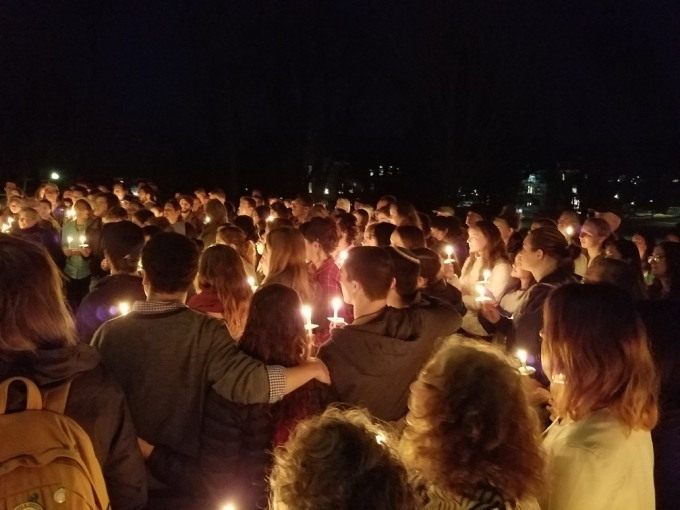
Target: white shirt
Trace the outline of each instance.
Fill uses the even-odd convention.
[[[476,289],[477,285],[482,278],[482,257],[477,258],[473,254],[466,261],[463,267],[460,282],[461,286],[467,289],[469,294],[463,297],[463,302],[468,310],[468,312],[463,318],[462,328],[470,334],[484,336],[490,335],[481,325],[478,320],[478,311],[481,305],[475,300],[479,296]],[[492,294],[497,303],[504,294],[510,280],[511,266],[506,260],[499,260],[491,270],[491,275],[488,282],[485,286],[488,293]],[[471,266],[471,271],[467,269]]]
[[[592,413],[577,422],[571,421],[555,422],[546,430],[543,445],[547,455],[547,473],[544,494],[538,499],[542,510],[655,510],[655,494],[653,474],[653,449],[650,431],[630,431],[606,409]]]

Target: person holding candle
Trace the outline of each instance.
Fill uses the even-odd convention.
[[[654,461],[651,431],[658,421],[657,377],[647,337],[633,302],[624,290],[605,284],[569,284],[556,289],[546,301],[543,331],[542,358],[546,373],[553,380],[560,378],[559,391],[553,391],[554,411],[558,417],[544,434],[543,447],[546,453],[547,469],[546,483],[539,500],[542,510],[608,510],[612,509],[655,510]]]
[[[76,324],[79,336],[81,341],[89,344],[96,330],[104,323],[120,314],[120,303],[124,303],[130,306],[136,301],[147,299],[138,268],[144,243],[144,235],[141,228],[129,221],[123,221],[106,225],[102,232],[101,243],[107,265],[112,273],[100,280],[91,292],[84,297],[76,313]]]
[[[185,222],[182,215],[182,207],[177,199],[169,199],[164,205],[163,213],[164,217],[168,219],[172,231],[185,235],[192,239],[196,239],[198,235],[197,231],[191,223]]]
[[[519,268],[530,273],[537,283],[524,293],[512,317],[505,316],[495,301],[483,304],[480,321],[488,333],[500,333],[506,336],[506,348],[511,352],[518,348],[527,351],[529,363],[536,368],[538,380],[547,383],[542,371],[540,360],[541,339],[540,332],[543,325],[543,306],[549,294],[558,286],[576,281],[573,271],[573,262],[568,250],[567,241],[556,227],[544,227],[530,231],[524,240],[522,249],[515,260]]]
[[[332,299],[342,295],[340,283],[340,270],[332,255],[337,250],[339,241],[338,230],[334,221],[330,218],[313,218],[308,222],[302,224],[299,229],[304,238],[306,253],[306,258],[310,263],[314,278],[319,285],[321,292],[321,300],[326,306],[326,317],[331,317],[334,311],[332,307]],[[352,322],[352,314],[350,308],[343,302],[338,312],[338,316],[348,323]],[[328,328],[325,321],[320,331],[327,336],[324,340],[328,340]]]
[[[476,336],[487,336],[490,334],[479,324],[478,315],[481,305],[477,298],[486,296],[497,302],[505,292],[510,281],[511,266],[508,260],[504,244],[499,231],[495,224],[489,221],[481,221],[470,226],[468,230],[468,242],[471,256],[466,261],[462,268],[460,280],[458,285],[461,291],[467,312],[463,318],[463,323],[462,327],[468,334]],[[485,289],[484,296],[480,296],[477,291],[477,285],[482,285]]]
[[[91,222],[92,208],[86,200],[82,199],[75,202],[73,209],[76,217],[71,221],[66,222],[63,226],[61,237],[61,246],[66,258],[65,268],[64,272],[68,278],[66,286],[67,298],[72,311],[76,313],[81,302],[89,291],[91,275],[89,262],[83,258],[82,248],[79,248],[79,238],[85,235],[88,227]]]
[[[196,283],[199,293],[192,297],[187,304],[191,308],[224,320],[231,335],[237,341],[242,335],[253,293],[241,258],[234,248],[219,244],[206,249],[201,256]]]
[[[57,232],[61,232],[61,226],[59,223],[54,217],[52,213],[51,204],[48,200],[42,199],[36,204],[36,208],[40,216],[40,221],[39,223],[42,228],[51,228],[57,231]],[[69,221],[74,218],[66,216]]]
[[[23,204],[23,198],[16,196],[10,196],[7,200],[7,205],[0,218],[0,225],[10,225],[10,232],[16,231],[19,229],[18,222],[18,216]]]
[[[514,365],[502,352],[486,343],[464,341],[444,347],[434,356],[411,386],[406,425],[398,448],[413,482],[423,510],[459,510],[473,508],[504,509],[509,508],[538,509],[536,499],[542,488],[544,465],[538,417],[530,402],[526,387]]]
[[[227,214],[227,210],[223,203],[217,199],[209,199],[205,205],[205,223],[201,231],[200,239],[206,248],[216,243],[217,232],[220,227],[228,223]]]
[[[85,233],[89,246],[82,250],[83,257],[89,261],[91,276],[90,290],[94,289],[99,280],[107,275],[108,271],[102,268],[102,263],[104,256],[100,241],[101,237],[101,231],[104,224],[103,218],[109,209],[120,205],[118,198],[112,193],[100,192],[94,195],[94,202],[93,209],[94,219],[88,226]]]

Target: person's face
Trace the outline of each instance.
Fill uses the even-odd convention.
[[[41,218],[44,220],[48,219],[51,213],[51,207],[47,204],[40,202],[38,206],[38,212]]]
[[[542,258],[542,250],[534,250],[531,241],[531,233],[525,237],[521,251],[517,256],[515,262],[519,267],[521,269],[530,272],[535,268]]]
[[[431,228],[431,234],[435,239],[439,241],[443,241],[445,240],[446,232],[447,231],[435,228]]]
[[[193,199],[192,209],[194,212],[198,212],[200,209],[202,205],[202,203],[201,199],[197,197],[198,198]]]
[[[381,223],[391,223],[391,217],[381,212],[379,213],[378,213],[376,217],[378,222]]]
[[[204,192],[194,192],[195,195],[202,204],[205,199],[206,195]]]
[[[650,256],[648,261],[650,264],[652,273],[655,277],[660,278],[665,276],[667,272],[667,266],[665,254],[663,250],[660,246],[654,248],[652,256]]]
[[[526,279],[530,277],[531,273],[522,268],[520,262],[521,259],[518,254],[515,261],[512,265],[511,276],[518,279]]]
[[[11,201],[9,204],[9,208],[13,215],[14,214],[18,214],[21,208],[21,202],[17,201]]]
[[[189,213],[191,210],[191,204],[185,199],[181,199],[179,202],[181,208],[181,212],[185,214]]]
[[[673,233],[670,233],[665,236],[665,241],[677,243],[680,243],[680,237],[677,235]]]
[[[115,185],[113,189],[113,192],[117,198],[121,201],[124,199],[125,195],[125,189],[120,185]]]
[[[74,204],[77,200],[85,198],[83,193],[80,191],[71,191],[70,198],[73,200]]]
[[[243,200],[242,199],[239,203],[238,214],[239,215],[251,216],[251,218],[253,214],[253,210],[247,202]]]
[[[632,238],[632,242],[637,246],[641,259],[643,258],[645,253],[647,249],[646,241],[645,241],[644,237],[638,234],[635,234]]]
[[[343,266],[340,270],[340,283],[344,302],[348,304],[353,304],[356,290],[356,283],[348,281],[347,272]]]
[[[384,200],[380,200],[377,204],[376,206],[376,210],[379,209],[380,209],[388,205],[388,202]]]
[[[471,211],[470,210],[467,214],[466,219],[466,224],[469,228],[470,227],[476,223],[482,221],[483,217],[479,214],[475,212]]]
[[[16,183],[9,181],[7,181],[4,187],[4,189],[6,196],[10,196],[12,190],[13,190],[17,188]]]
[[[150,196],[149,195],[146,191],[142,190],[139,190],[138,193],[138,197],[142,203],[144,203],[150,200]]]
[[[38,220],[24,212],[21,212],[19,215],[18,222],[20,229],[28,229],[32,227],[36,224]]]
[[[392,247],[406,248],[406,247],[403,242],[401,237],[395,230],[392,234],[390,238],[390,243]]]
[[[399,226],[399,224],[400,224],[396,205],[395,207],[394,205],[390,206],[390,217],[389,222],[390,222],[395,225]]]
[[[180,213],[181,212],[176,210],[170,205],[165,205],[163,211],[163,215],[169,220],[171,224],[176,222],[178,219]]]
[[[83,220],[87,220],[89,217],[90,213],[88,209],[84,207],[80,206],[75,206],[74,209],[76,214],[76,218],[82,221]]]
[[[357,225],[361,227],[362,225],[363,227],[363,219],[356,211],[352,213],[354,217],[355,217],[357,221]]]
[[[571,227],[572,231],[572,235],[578,231],[579,223],[574,221],[570,215],[566,213],[562,213],[558,220],[558,230],[564,234],[566,238],[570,238],[567,232],[567,228]]]
[[[51,187],[47,187],[46,189],[45,187],[45,198],[49,200],[52,204],[54,204],[58,201],[59,193],[55,188]]]
[[[307,207],[298,200],[294,200],[292,203],[292,213],[295,218],[304,218],[307,214],[309,210],[309,207]]]
[[[501,219],[497,219],[493,222],[499,230],[502,238],[505,242],[509,239],[513,232],[513,229],[510,228],[505,220]]]
[[[100,217],[104,216],[104,215],[108,210],[108,204],[105,198],[101,197],[97,197],[99,198],[95,198],[94,205],[93,209],[95,216]]]
[[[431,408],[430,402],[433,397],[431,387],[441,387],[440,381],[441,377],[440,373],[443,372],[442,361],[435,358],[421,373],[417,379],[410,385],[410,395],[408,401],[408,405],[409,411],[407,417],[407,424],[410,419],[421,419],[426,417]]]
[[[306,252],[305,258],[309,261],[314,261],[318,252],[318,243],[313,243],[315,242],[310,243],[307,239],[304,240]]]
[[[468,243],[469,247],[471,253],[482,253],[485,249],[487,245],[487,241],[482,232],[478,229],[473,227],[469,229]]]
[[[582,227],[579,235],[581,246],[585,249],[589,249],[596,248],[600,246],[604,239],[598,235],[594,227],[590,223],[586,222]]]
[[[377,238],[376,238],[374,229],[370,229],[372,230],[367,230],[364,236],[364,240],[363,244],[364,246],[368,246],[377,247],[378,245]]]

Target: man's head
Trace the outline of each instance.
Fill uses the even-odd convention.
[[[7,196],[9,196],[11,191],[12,190],[16,188],[17,188],[16,182],[10,181],[6,181],[4,188],[5,194]]]
[[[142,256],[144,279],[144,285],[147,296],[151,293],[160,294],[185,294],[192,284],[198,271],[199,258],[200,254],[197,245],[189,238],[180,234],[164,232],[156,235],[150,239],[143,249]]]
[[[395,267],[391,257],[384,249],[376,247],[362,246],[349,250],[347,258],[342,266],[340,281],[345,302],[353,305],[358,301],[370,302],[386,300],[395,278]]]
[[[19,213],[18,222],[20,229],[24,230],[32,227],[36,225],[40,219],[38,212],[34,209],[29,207],[23,207]]]
[[[184,214],[188,214],[192,209],[193,202],[193,198],[192,197],[183,195],[179,199],[179,204],[181,209],[181,213]]]
[[[137,271],[144,242],[144,234],[140,227],[129,221],[119,221],[121,222],[107,224],[102,228],[101,243],[105,258],[112,269],[114,273],[122,273],[131,274]]]
[[[255,210],[256,204],[255,200],[251,197],[246,196],[242,196],[239,202],[238,215],[242,215],[246,216],[253,217]]]
[[[49,183],[45,185],[45,193],[44,198],[50,201],[53,206],[58,202],[59,198],[59,189],[57,185],[53,183]]]
[[[112,193],[98,192],[94,197],[94,205],[93,209],[95,217],[103,217],[110,208],[115,207],[120,205],[118,198]]]
[[[138,197],[142,203],[153,202],[154,200],[154,191],[152,187],[145,184],[138,187]]]
[[[386,195],[382,197],[381,197],[378,202],[376,206],[376,209],[380,209],[384,207],[388,207],[388,208],[392,205],[396,204],[397,201],[395,197],[391,195]]]
[[[339,209],[349,213],[351,212],[351,206],[350,201],[346,198],[338,198],[336,202],[336,209]]]
[[[130,219],[128,213],[126,209],[120,206],[114,206],[106,211],[106,212],[102,218],[102,223],[106,224],[119,222]]]
[[[128,188],[125,184],[121,182],[118,182],[114,184],[113,188],[113,192],[114,194],[119,200],[120,201],[124,200],[125,197],[128,192]]]
[[[299,195],[292,203],[292,214],[297,220],[301,222],[305,220],[308,215],[310,210],[313,205],[312,199],[308,196],[304,195]]]
[[[209,199],[214,199],[219,200],[223,205],[226,201],[226,193],[221,189],[214,189],[210,191],[209,195]]]
[[[39,200],[37,207],[38,212],[42,220],[48,220],[51,215],[52,211],[52,205],[50,201],[46,199]]]
[[[396,307],[402,307],[406,306],[414,300],[418,285],[418,279],[420,275],[420,262],[417,256],[408,250],[401,248],[390,246],[385,249],[394,262],[396,285],[391,288],[388,299],[388,305]]]
[[[418,279],[418,288],[425,288],[434,285],[439,280],[442,266],[440,256],[432,250],[428,248],[418,248],[413,250],[413,254],[418,257],[420,264],[420,275]]]

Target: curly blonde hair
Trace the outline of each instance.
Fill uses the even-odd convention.
[[[427,485],[432,485],[454,496],[474,497],[477,490],[492,486],[507,502],[517,502],[538,494],[542,485],[544,462],[541,452],[539,423],[536,411],[530,405],[522,377],[503,353],[491,346],[470,341],[462,341],[454,345],[447,345],[437,353],[420,376],[411,394],[407,424],[400,445],[403,460],[409,471],[419,475]]]
[[[390,446],[391,439],[386,431],[371,422],[370,418],[362,411],[354,410],[346,411],[330,408],[323,414],[301,422],[285,446],[277,449],[271,479],[271,508],[275,510],[346,510],[364,508],[375,510],[415,510],[417,505],[409,483],[406,470]]]

